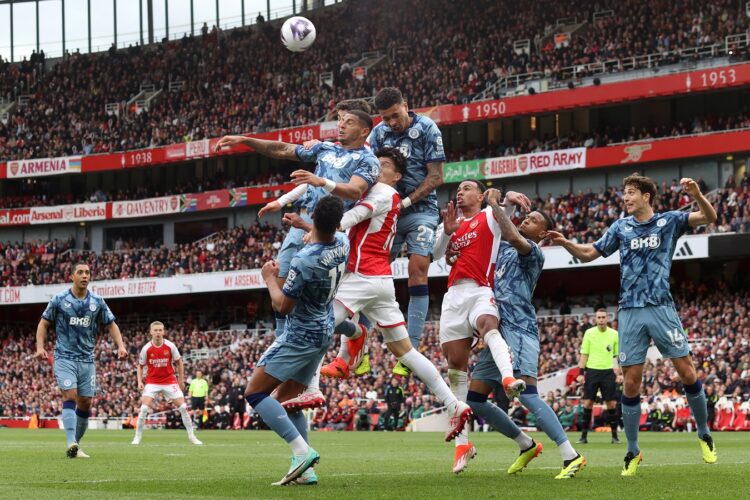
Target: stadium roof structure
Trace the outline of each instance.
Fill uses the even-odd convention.
[[[223,28],[238,27],[253,23],[256,18],[249,13],[256,12],[265,14],[265,19],[270,20],[325,6],[343,0],[233,0],[231,4],[224,0],[130,0],[54,0],[0,0],[0,34],[9,26],[9,46],[1,47],[9,50],[9,61],[14,62],[20,60],[19,49],[21,45],[27,49],[33,46],[38,53],[51,43],[40,40],[40,14],[49,23],[52,15],[53,23],[59,21],[62,37],[54,42],[62,45],[58,55],[64,55],[71,47],[66,36],[66,16],[86,19],[85,35],[87,44],[79,49],[83,50],[87,48],[89,53],[108,49],[110,47],[94,46],[92,34],[92,3],[98,10],[110,2],[112,22],[108,38],[118,48],[125,47],[127,43],[143,45],[160,41],[161,37],[170,38],[170,27],[172,35],[182,36],[184,32],[196,34],[196,25],[204,21]],[[118,39],[118,12],[123,13],[126,9],[138,9],[138,25],[125,28],[130,35],[137,34],[137,39],[129,38],[124,44],[122,39]],[[189,3],[189,32],[186,24],[180,24],[177,30],[170,26],[170,6],[173,14],[182,10]],[[28,23],[27,32],[35,29],[35,46],[30,43],[17,44],[16,36],[21,22]],[[196,19],[196,8],[209,9],[213,3],[215,19]],[[29,20],[28,10],[21,20],[16,8],[34,3],[33,20]],[[231,23],[223,23],[221,4],[234,10]],[[104,20],[94,15],[97,29],[101,32]],[[71,30],[69,25],[69,31],[75,31],[76,41],[82,41],[80,30]],[[85,1],[85,13],[79,10]],[[160,15],[155,15],[155,6]],[[163,25],[157,18],[163,18]]]

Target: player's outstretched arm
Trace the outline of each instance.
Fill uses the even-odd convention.
[[[300,184],[294,188],[294,189],[278,198],[278,199],[268,203],[258,211],[258,215],[259,219],[268,213],[272,213],[280,211],[282,207],[290,203],[293,203],[304,195],[307,189],[307,184]]]
[[[564,235],[556,231],[551,230],[547,232],[547,237],[549,237],[552,243],[563,247],[572,255],[583,262],[590,262],[601,256],[601,253],[591,244],[576,244],[566,239]]]
[[[118,348],[117,353],[117,357],[121,359],[126,358],[127,354],[120,330],[118,325],[114,321],[107,326],[108,332],[110,336],[113,340]]]
[[[695,200],[699,208],[699,211],[690,213],[688,217],[688,223],[692,228],[711,223],[717,221],[717,214],[714,208],[701,191],[696,181],[690,178],[682,178],[680,182],[685,191],[691,198]]]
[[[443,184],[443,170],[444,162],[427,163],[427,175],[421,184],[410,194],[402,200],[401,204],[402,208],[407,208],[430,194],[441,185]]]
[[[48,354],[45,348],[46,339],[48,330],[51,325],[51,323],[45,319],[42,318],[39,323],[37,327],[36,336],[36,350],[35,357],[42,359],[48,359]]]
[[[215,148],[217,152],[224,148],[240,145],[244,145],[250,147],[258,153],[271,158],[299,161],[299,158],[296,153],[296,145],[279,141],[264,140],[245,136],[235,136],[229,135],[221,138]]]
[[[362,177],[354,176],[346,183],[337,183],[329,179],[325,179],[305,170],[300,169],[293,172],[291,175],[292,182],[298,185],[306,184],[317,187],[321,187],[328,192],[339,197],[351,200],[359,200],[369,187],[366,181]]]
[[[505,211],[504,207],[500,205],[500,192],[495,189],[491,189],[486,192],[487,201],[500,228],[503,239],[516,249],[520,255],[527,255],[532,251],[532,247],[526,238],[522,236]]]
[[[313,229],[313,224],[305,222],[306,221],[296,213],[286,213],[282,219],[282,224],[287,224],[295,228],[301,229],[309,233]]]

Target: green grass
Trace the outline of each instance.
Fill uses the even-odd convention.
[[[712,466],[702,463],[696,435],[641,433],[641,444],[645,457],[637,477],[625,480],[619,476],[625,445],[610,445],[607,434],[591,434],[588,445],[579,447],[588,459],[588,467],[573,481],[552,480],[562,462],[554,445],[545,437],[538,435],[546,450],[526,471],[514,477],[504,473],[518,452],[515,444],[496,433],[474,434],[472,438],[479,452],[467,471],[458,477],[451,473],[454,446],[443,442],[441,433],[311,433],[311,443],[323,456],[317,469],[321,484],[310,487],[270,487],[287,471],[289,448],[271,432],[204,431],[199,434],[206,446],[189,446],[184,431],[147,431],[140,447],[130,446],[131,431],[89,431],[81,446],[93,458],[74,460],[66,459],[63,431],[0,429],[0,499],[31,498],[236,498],[317,497],[335,499],[403,498],[407,499],[466,498],[555,498],[597,499],[606,498],[750,498],[750,433],[727,433],[715,435],[720,462]]]

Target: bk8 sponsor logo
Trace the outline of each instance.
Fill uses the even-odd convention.
[[[655,249],[659,247],[661,242],[659,235],[654,234],[646,237],[640,238],[635,238],[630,241],[630,246],[631,250],[648,249]]]
[[[74,326],[89,327],[91,323],[91,318],[89,317],[71,317],[69,321],[69,326]]]

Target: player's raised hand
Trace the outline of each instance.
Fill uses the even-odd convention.
[[[684,190],[690,197],[695,198],[701,194],[700,189],[696,181],[691,178],[683,178],[679,181]]]
[[[460,224],[462,218],[458,217],[456,208],[453,202],[449,201],[446,208],[443,212],[443,225],[445,234],[450,235],[454,233],[458,228]]]
[[[297,185],[303,184],[307,184],[318,187],[321,187],[325,185],[325,180],[315,175],[311,172],[304,170],[300,169],[293,172],[290,177],[293,183]]]
[[[269,213],[272,213],[280,211],[282,207],[278,201],[273,201],[268,203],[259,210],[258,215],[259,218]]]
[[[271,261],[266,262],[263,266],[261,270],[261,274],[264,280],[268,280],[269,279],[278,277],[279,273],[279,267],[275,261],[271,260]]]
[[[118,359],[123,359],[127,357],[127,352],[124,346],[124,345],[119,347],[116,354]]]
[[[238,145],[243,143],[245,138],[244,136],[228,135],[223,137],[222,137],[216,145],[215,149],[218,153],[221,149]]]
[[[488,204],[491,206],[499,205],[501,202],[501,195],[500,191],[494,188],[490,188],[484,192],[484,196]]]
[[[553,244],[557,245],[561,245],[567,241],[567,240],[563,234],[557,231],[550,230],[546,232],[546,236]]]
[[[313,146],[321,142],[322,141],[320,141],[316,139],[314,139],[303,142],[303,148],[307,150],[311,150]]]
[[[521,208],[523,212],[529,212],[531,207],[531,202],[529,198],[524,194],[513,191],[508,191],[506,194],[507,201]]]

